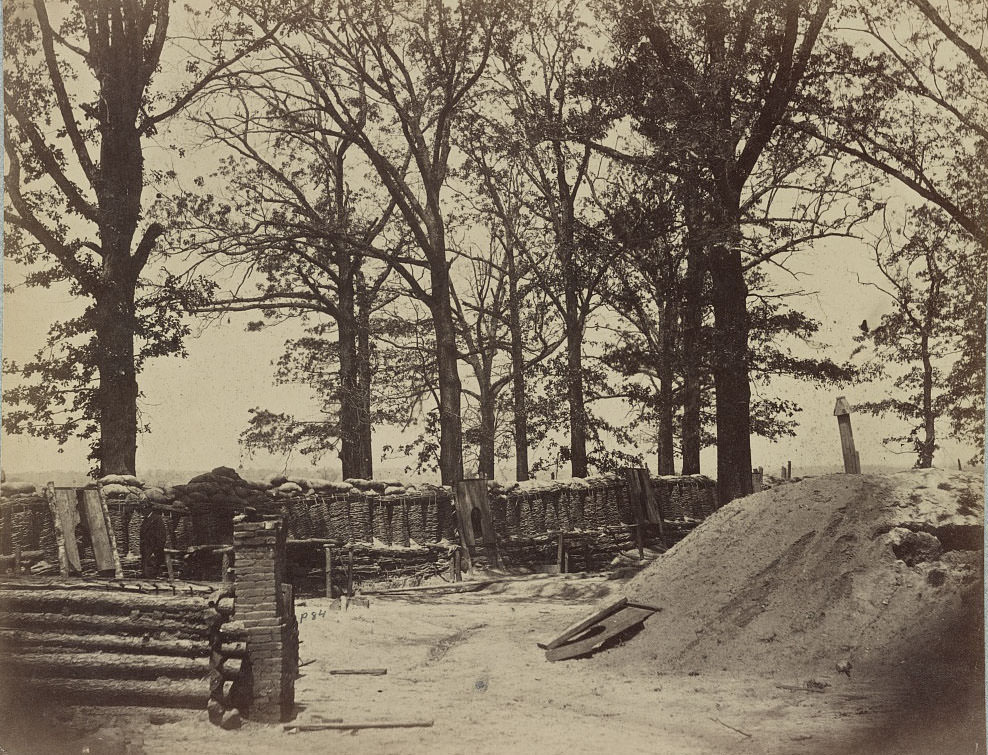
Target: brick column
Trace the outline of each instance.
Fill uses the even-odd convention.
[[[263,722],[276,722],[286,720],[292,716],[294,705],[294,684],[297,673],[297,635],[293,632],[294,616],[288,616],[281,583],[285,573],[285,546],[287,531],[281,516],[251,522],[240,516],[234,522],[235,571],[236,581],[234,618],[242,622],[247,632],[247,645],[252,701],[249,713],[251,719]]]

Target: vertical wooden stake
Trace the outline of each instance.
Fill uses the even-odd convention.
[[[961,461],[959,458],[957,461],[958,471],[962,471],[962,466]]]
[[[325,567],[325,594],[327,598],[333,598],[333,564],[332,547],[329,545],[324,545]]]
[[[786,478],[790,480],[792,479],[792,463],[790,459],[787,463],[787,471]]]
[[[558,536],[557,547],[557,566],[560,573],[564,573],[564,563],[565,551],[564,536],[561,531]]]
[[[855,449],[850,416],[851,410],[846,398],[842,396],[837,399],[834,410],[834,414],[837,418],[838,422],[845,472],[849,474],[860,474],[860,459]]]
[[[222,583],[228,584],[233,582],[231,571],[231,560],[229,551],[224,551],[222,554],[221,569],[222,573],[221,578]]]
[[[353,596],[353,548],[349,548],[347,571],[347,596],[348,598]]]

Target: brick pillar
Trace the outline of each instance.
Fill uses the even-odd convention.
[[[242,622],[247,632],[247,650],[251,679],[252,701],[249,713],[251,719],[263,722],[276,722],[289,719],[294,712],[294,684],[298,668],[298,639],[294,629],[294,616],[289,616],[291,601],[284,600],[282,584],[284,578],[287,529],[281,516],[250,522],[239,516],[234,522],[235,570],[236,581],[234,618]]]

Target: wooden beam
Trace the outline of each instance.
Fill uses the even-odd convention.
[[[628,598],[622,598],[608,604],[586,617],[571,625],[549,642],[543,644],[539,642],[538,647],[546,650],[550,650],[560,646],[602,619],[620,610],[628,604]]]
[[[434,720],[421,720],[419,721],[393,721],[321,723],[317,724],[284,724],[283,728],[288,731],[309,732],[327,730],[351,730],[381,728],[397,728],[430,727],[434,725]]]
[[[860,460],[855,448],[850,417],[851,409],[845,397],[841,396],[837,399],[833,413],[837,417],[845,472],[849,474],[860,474]]]
[[[58,548],[61,576],[66,577],[73,572],[77,574],[82,573],[82,568],[75,535],[75,528],[80,522],[75,495],[69,496],[70,492],[74,494],[75,490],[56,489],[53,482],[49,482],[46,488],[46,495],[52,515]]]
[[[328,598],[333,598],[333,565],[332,546],[328,545],[324,545],[325,571],[325,596]]]

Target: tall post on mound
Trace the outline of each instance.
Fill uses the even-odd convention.
[[[841,443],[845,472],[849,474],[860,474],[860,461],[858,453],[855,449],[850,417],[851,409],[845,397],[840,395],[837,399],[833,414],[837,417]]]

